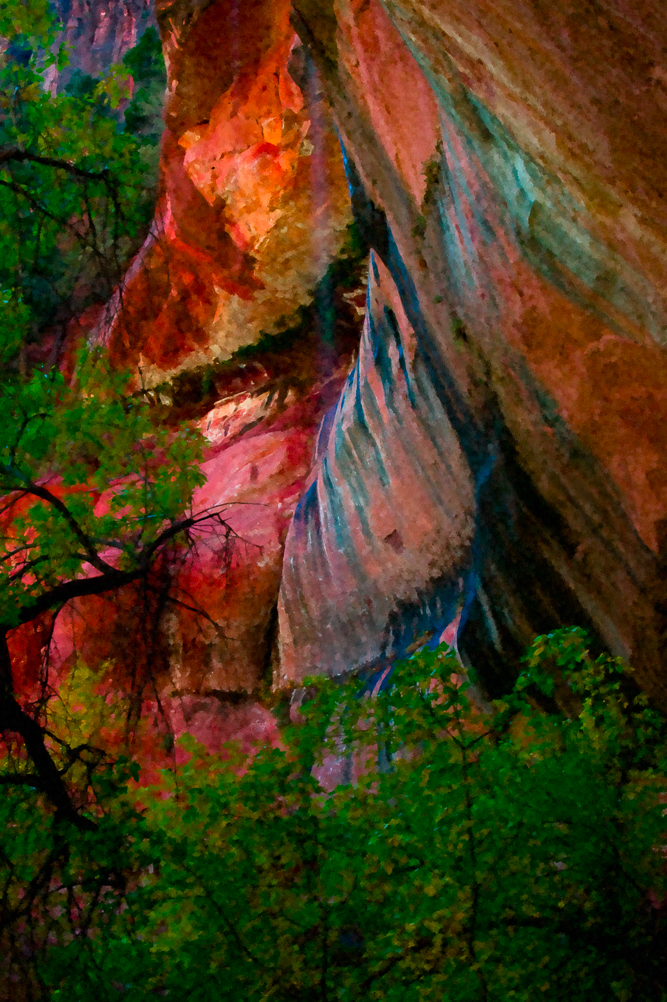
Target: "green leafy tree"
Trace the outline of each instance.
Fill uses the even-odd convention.
[[[39,787],[57,809],[57,815],[85,828],[95,824],[76,810],[81,802],[68,780],[73,754],[48,732],[48,690],[38,699],[20,689],[8,640],[30,624],[53,621],[68,601],[115,591],[139,580],[150,589],[150,572],[167,551],[186,545],[192,528],[204,521],[220,523],[220,511],[192,512],[192,491],[203,482],[199,469],[203,439],[194,429],[169,427],[147,397],[131,385],[128,375],[114,372],[99,351],[81,351],[70,376],[32,350],[56,332],[63,338],[70,320],[89,304],[104,301],[121,279],[126,259],[144,235],[153,206],[157,128],[156,98],[165,77],[156,33],[151,29],[106,80],[97,81],[75,74],[60,94],[49,90],[47,74],[67,63],[67,53],[57,42],[59,27],[46,0],[5,0],[0,6],[0,32],[6,43],[0,58],[0,391],[0,727],[19,766],[6,772],[1,782]],[[118,110],[128,70],[135,74],[133,99],[126,108],[132,128]],[[176,601],[167,588],[163,599]]]
[[[0,59],[0,294],[3,305],[0,354],[1,368],[26,367],[26,354],[48,334],[62,344],[69,322],[91,304],[105,302],[121,281],[125,265],[145,235],[152,213],[157,173],[157,147],[161,126],[157,105],[164,82],[164,69],[155,30],[147,31],[136,48],[103,80],[95,80],[76,71],[65,90],[55,93],[49,75],[67,65],[68,53],[57,41],[59,26],[46,0],[4,0],[0,6],[0,33],[7,43]],[[118,107],[127,94],[129,73],[135,73],[133,98],[122,115]]]
[[[127,760],[91,777],[102,816],[95,831],[70,832],[66,860],[58,846],[66,831],[43,826],[28,836],[25,794],[15,790],[3,807],[12,835],[13,882],[5,882],[5,897],[20,915],[31,914],[44,949],[33,948],[44,999],[148,1000],[157,996],[206,1002],[225,1000],[456,1002],[552,1000],[648,1002],[667,999],[664,914],[665,876],[664,851],[665,721],[629,683],[618,660],[592,656],[583,632],[562,630],[534,642],[513,693],[484,713],[476,708],[451,652],[422,652],[396,667],[392,687],[371,701],[355,681],[342,686],[314,678],[300,724],[284,730],[284,748],[261,748],[248,758],[230,747],[217,757],[184,738],[185,766],[164,770],[157,789],[136,788]],[[330,755],[349,761],[348,779],[327,792],[318,781],[318,770]],[[25,906],[33,887],[42,887],[41,908]]]
[[[46,615],[55,616],[70,600],[114,591],[138,580],[146,580],[158,556],[169,546],[187,540],[188,533],[200,522],[212,520],[217,512],[189,513],[193,491],[203,480],[199,467],[201,440],[199,434],[188,428],[174,430],[161,425],[148,401],[127,392],[127,378],[111,371],[94,355],[80,364],[75,382],[67,384],[59,370],[37,374],[6,389],[0,421],[0,493],[4,494],[2,510],[5,527],[0,536],[0,730],[19,733],[38,774],[23,780],[41,785],[61,812],[74,816],[64,780],[44,746],[43,728],[17,699],[7,637],[9,633]]]

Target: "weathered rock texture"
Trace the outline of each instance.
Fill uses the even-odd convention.
[[[463,586],[458,576],[468,572],[474,535],[474,486],[471,471],[429,370],[418,350],[418,341],[387,267],[374,255],[371,261],[366,321],[358,361],[348,380],[330,423],[322,429],[316,477],[301,500],[289,534],[283,575],[280,612],[281,684],[297,679],[306,671],[322,670],[339,673],[375,661],[380,653],[398,653],[423,633],[441,632],[451,620]]]
[[[146,26],[154,22],[152,0],[106,0],[102,3],[96,3],[89,0],[54,0],[54,6],[64,25],[63,37],[70,48],[70,64],[59,73],[54,69],[54,81],[57,74],[59,87],[66,85],[75,69],[96,78],[109,71],[112,65],[119,63],[126,52],[136,44]]]
[[[350,216],[341,152],[313,64],[308,63],[289,24],[289,0],[198,3],[185,1],[157,5],[168,76],[161,168],[161,194],[155,221],[144,247],[130,268],[124,286],[111,301],[97,331],[121,363],[141,363],[145,381],[156,383],[180,370],[228,358],[238,348],[256,342],[262,334],[275,334],[293,322],[299,308],[307,305],[343,243]]]
[[[665,23],[658,2],[575,3],[340,0],[325,4],[296,0],[293,23],[322,72],[348,157],[354,209],[388,275],[378,283],[374,317],[402,308],[401,338],[415,338],[401,365],[391,321],[370,320],[356,374],[336,415],[315,489],[300,502],[288,544],[281,599],[284,670],[296,677],[311,664],[335,673],[342,665],[329,634],[329,622],[362,658],[380,657],[395,643],[394,621],[438,624],[446,600],[454,613],[453,582],[464,576],[461,648],[487,671],[487,683],[533,634],[563,622],[590,624],[613,650],[630,658],[643,685],[665,700],[663,593],[667,488],[664,465],[667,408],[665,235],[667,64]],[[388,526],[386,511],[392,512],[402,540],[400,585],[391,576],[398,554],[379,557]],[[420,525],[432,525],[432,565],[424,561]],[[408,388],[421,377],[435,398],[428,406]],[[371,399],[392,401],[390,419],[370,415]],[[460,543],[471,520],[475,524],[464,575]],[[378,336],[393,364],[369,357]],[[446,481],[442,496],[425,497],[425,485]],[[453,527],[448,545],[439,542],[450,512]],[[404,451],[412,457],[409,469],[391,464]],[[331,587],[319,588],[321,580],[338,583],[333,613]],[[439,424],[442,433],[433,454],[433,426]]]
[[[218,526],[203,527],[184,559],[158,566],[148,587],[127,587],[116,594],[70,602],[55,619],[19,628],[11,638],[18,683],[28,700],[38,690],[47,661],[51,686],[81,663],[99,672],[101,692],[132,693],[138,710],[143,698],[159,699],[176,733],[186,727],[210,744],[236,736],[270,735],[276,723],[257,697],[269,691],[277,660],[277,608],[285,535],[312,468],[317,431],[326,412],[334,407],[357,350],[364,307],[364,251],[348,233],[352,217],[342,153],[315,65],[307,57],[291,27],[287,2],[252,2],[236,5],[219,0],[213,3],[172,3],[157,9],[168,72],[159,202],[150,234],[110,305],[81,318],[81,330],[104,342],[117,363],[141,368],[145,383],[158,383],[169,418],[198,422],[208,439],[204,467],[208,482],[193,498],[196,511],[222,504],[230,533]],[[91,23],[99,24],[116,6],[98,3]],[[262,342],[262,347],[230,358],[237,348]]]
[[[253,368],[243,386],[219,401],[199,422],[209,442],[203,466],[208,482],[194,493],[193,506],[198,513],[216,507],[224,519],[224,527],[216,521],[200,526],[193,535],[193,547],[156,567],[147,595],[142,583],[102,597],[87,597],[69,603],[57,618],[51,646],[51,666],[72,667],[79,659],[90,666],[108,665],[115,679],[135,687],[147,683],[183,693],[252,693],[270,680],[275,642],[275,614],[285,535],[311,466],[314,438],[323,413],[335,401],[347,368],[337,371],[313,384],[307,397],[290,385]],[[21,631],[30,637],[34,631],[31,625]]]
[[[216,722],[211,701],[258,694],[262,686],[295,685],[312,670],[333,674],[380,664],[417,643],[457,637],[461,654],[478,666],[491,693],[502,690],[517,654],[535,634],[566,623],[590,626],[613,651],[632,660],[640,683],[666,704],[664,589],[667,515],[666,206],[667,31],[658,0],[541,3],[536,0],[292,0],[213,0],[181,0],[158,8],[169,74],[159,205],[153,230],[96,330],[118,362],[141,365],[145,378],[174,399],[174,411],[202,422],[210,442],[200,506],[224,501],[239,540],[233,550],[205,538],[178,572],[177,585],[206,616],[174,606],[159,612],[158,661],[185,702],[174,713],[198,720],[209,735],[230,734],[231,709]],[[56,639],[63,665],[78,652],[92,660],[131,661],[118,642],[137,606],[129,595],[113,606],[69,609]],[[359,230],[371,249],[365,323],[354,368],[350,369],[360,295],[352,277],[331,270],[350,218],[350,202]],[[233,711],[250,734],[267,722],[252,700]],[[254,343],[253,359],[235,351]],[[287,329],[287,342],[266,339]]]

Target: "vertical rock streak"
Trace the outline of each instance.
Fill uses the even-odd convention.
[[[370,264],[367,312],[358,361],[343,390],[315,479],[297,508],[288,535],[282,581],[280,611],[283,684],[315,669],[337,674],[405,650],[417,634],[443,629],[454,616],[459,578],[468,574],[473,521],[473,483],[471,473],[427,366],[417,352],[415,333],[409,322],[389,270],[376,256]]]
[[[181,693],[254,693],[272,670],[275,685],[298,683],[310,670],[336,674],[385,661],[423,639],[458,638],[462,655],[485,669],[490,691],[503,689],[510,661],[533,635],[565,622],[591,626],[615,652],[635,661],[638,681],[664,700],[667,437],[665,132],[667,44],[659,0],[537,3],[511,0],[296,0],[280,0],[181,0],[157,4],[169,78],[155,226],[95,332],[119,362],[139,365],[154,385],[204,366],[215,392],[195,413],[211,441],[199,504],[235,502],[234,525],[244,542],[222,574],[223,549],[202,540],[180,581],[211,617],[204,625],[181,610],[165,621],[164,658]],[[371,248],[364,327],[356,363],[331,345],[335,314],[331,273],[352,216]],[[68,610],[81,651],[92,641],[91,609]],[[288,328],[296,339],[282,358],[268,338]],[[112,11],[145,12],[143,0],[128,1]],[[70,654],[63,621],[57,637],[65,661]],[[123,14],[121,48],[135,30]],[[278,589],[279,665],[273,640]],[[235,352],[255,348],[247,368]],[[103,31],[106,60],[116,42]],[[71,4],[70,32],[82,7]]]
[[[621,14],[611,2],[600,22],[566,4],[543,10],[530,5],[413,3],[409,0],[337,0],[322,19],[307,0],[295,0],[295,25],[321,68],[347,153],[354,213],[389,272],[379,285],[399,300],[414,340],[408,373],[426,373],[435,402],[414,408],[411,394],[420,381],[403,370],[396,352],[387,366],[383,356],[395,342],[392,325],[372,303],[357,371],[334,418],[318,476],[289,533],[282,589],[285,673],[296,677],[310,667],[335,672],[390,651],[396,631],[391,617],[400,607],[404,634],[428,587],[452,588],[462,567],[442,552],[425,572],[413,539],[402,543],[400,581],[391,581],[378,554],[385,536],[374,520],[374,511],[409,509],[416,482],[426,490],[421,513],[436,535],[451,513],[428,498],[426,475],[415,458],[430,440],[427,413],[440,415],[442,476],[468,525],[475,521],[463,618],[463,654],[487,664],[491,688],[506,670],[506,663],[533,634],[567,621],[591,625],[615,652],[634,659],[641,683],[665,699],[662,665],[665,623],[662,591],[667,485],[663,472],[667,403],[665,271],[664,207],[659,199],[664,167],[659,130],[645,108],[633,115],[637,87],[659,114],[661,91],[640,81],[664,52],[664,37],[649,8]],[[470,483],[448,477],[444,459],[464,455]],[[411,428],[411,475],[387,458],[403,452],[406,425]],[[648,26],[652,62],[627,54]],[[585,59],[597,46],[609,56],[593,76]],[[418,630],[437,627],[435,614],[419,617]],[[399,398],[385,414],[378,401]],[[629,89],[616,98],[619,80]],[[638,129],[634,151],[627,138]]]

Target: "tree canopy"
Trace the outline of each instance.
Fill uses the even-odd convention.
[[[13,865],[4,882],[3,912],[22,919],[29,962],[46,999],[146,1000],[159,996],[202,1002],[275,999],[287,1002],[356,1002],[362,998],[401,1002],[609,1001],[644,1002],[667,999],[664,909],[666,886],[664,858],[665,721],[630,684],[618,660],[593,655],[583,632],[564,630],[535,640],[513,692],[484,712],[477,707],[452,651],[424,651],[395,666],[392,686],[371,699],[365,682],[336,683],[312,678],[299,723],[283,730],[283,747],[259,747],[249,757],[230,746],[213,755],[186,737],[152,786],[137,783],[139,769],[126,759],[90,775],[99,827],[89,832],[28,828],[40,798],[13,790],[2,807],[11,837],[5,850]],[[320,784],[333,763],[338,781]]]
[[[48,339],[55,349],[64,341],[70,321],[92,304],[103,303],[120,281],[128,259],[145,235],[152,214],[157,176],[157,145],[161,128],[159,111],[165,79],[159,43],[154,29],[148,29],[134,50],[102,80],[95,80],[76,70],[63,90],[58,87],[58,72],[65,69],[69,57],[66,47],[58,42],[60,27],[47,0],[5,0],[0,6],[0,34],[6,41],[0,64],[0,294],[3,304],[0,334],[0,367],[21,366],[24,371],[31,351]],[[128,102],[130,74],[134,85],[132,100]]]

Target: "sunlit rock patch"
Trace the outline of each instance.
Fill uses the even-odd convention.
[[[151,232],[95,332],[120,362],[139,362],[145,382],[154,383],[180,370],[231,356],[234,351],[293,324],[298,309],[308,304],[331,263],[342,248],[351,216],[340,148],[315,66],[307,59],[289,23],[288,3],[237,5],[219,2],[189,11],[186,3],[157,8],[165,45],[168,80],[161,164],[161,194]]]

